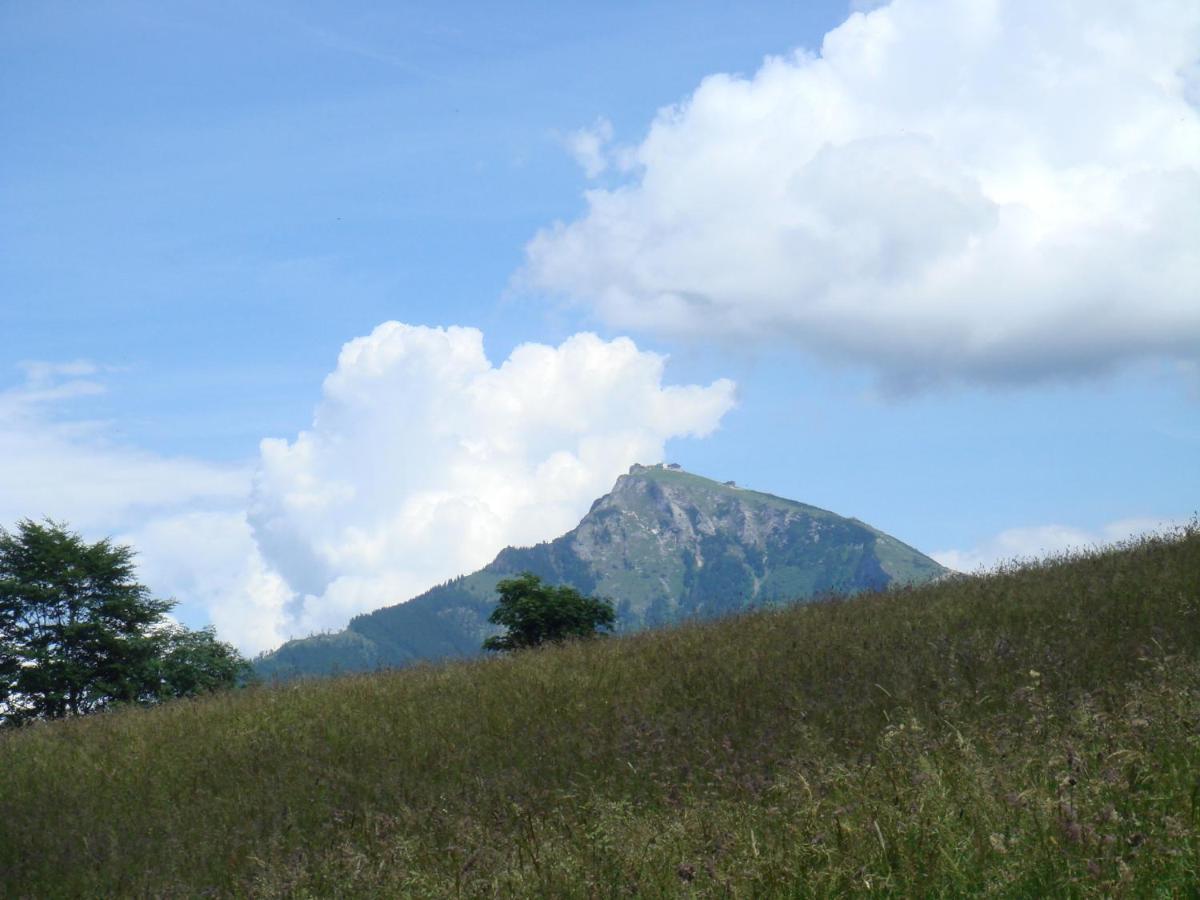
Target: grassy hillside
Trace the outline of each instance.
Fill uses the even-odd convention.
[[[996,574],[497,659],[290,685],[38,727],[0,736],[0,892],[11,896],[252,894],[264,896],[822,896],[871,890],[905,896],[1194,895],[1200,879],[1200,531],[1184,535]]]

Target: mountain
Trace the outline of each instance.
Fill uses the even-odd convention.
[[[865,523],[812,506],[704,478],[671,466],[632,466],[608,494],[598,499],[576,528],[557,539],[531,547],[505,549],[485,568],[442,584],[409,601],[354,618],[344,631],[292,641],[255,661],[256,671],[266,679],[360,671],[478,653],[483,639],[496,631],[486,620],[495,606],[495,585],[504,578],[528,570],[549,582],[570,584],[584,593],[612,598],[618,613],[618,630],[626,631],[692,618],[709,618],[744,608],[930,581],[948,571],[925,555]]]

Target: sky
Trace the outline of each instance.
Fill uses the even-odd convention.
[[[209,626],[250,655],[325,629],[484,565],[504,546],[548,540],[569,529],[633,462],[676,461],[691,471],[853,515],[963,571],[1186,523],[1200,505],[1200,11],[1194,0],[1105,1],[895,0],[891,3],[506,3],[56,2],[0,4],[0,527],[51,516],[95,540],[108,536],[137,550],[140,577],[188,626]]]

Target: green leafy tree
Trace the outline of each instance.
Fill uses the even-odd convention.
[[[134,578],[133,549],[104,540],[90,544],[62,525],[48,520],[43,524],[24,519],[12,533],[0,527],[0,722],[15,724],[37,718],[56,718],[87,713],[116,702],[148,702],[234,684],[242,671],[233,662],[239,658],[233,649],[216,641],[210,632],[188,634],[184,629],[167,625],[166,615],[174,602],[155,598]]]
[[[486,650],[499,651],[529,648],[549,642],[590,638],[612,629],[615,623],[615,612],[612,604],[606,600],[582,596],[580,592],[568,586],[545,585],[537,575],[526,572],[512,578],[500,581],[497,587],[500,599],[488,622],[507,628],[507,634],[489,637],[482,646]]]
[[[154,636],[158,651],[158,698],[190,697],[231,687],[249,677],[252,667],[232,646],[217,639],[212,628],[191,630],[178,626],[169,626],[157,631]]]

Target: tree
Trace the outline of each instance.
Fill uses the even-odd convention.
[[[154,638],[158,648],[158,698],[190,697],[231,687],[250,675],[250,664],[229,644],[219,641],[211,627],[199,630],[191,630],[178,626],[168,626],[156,632]]]
[[[496,587],[501,599],[487,621],[507,628],[507,634],[490,637],[482,644],[485,650],[497,651],[522,649],[570,639],[586,639],[612,629],[615,623],[615,611],[610,601],[586,597],[570,586],[546,586],[534,573],[526,572],[512,578],[500,581]]]
[[[13,534],[0,527],[0,722],[15,724],[38,718],[56,718],[90,712],[116,702],[148,702],[234,684],[247,666],[230,646],[218,643],[211,632],[190,633],[169,624],[166,616],[174,601],[155,599],[134,577],[133,550],[105,540],[90,544],[58,522],[22,520]]]

